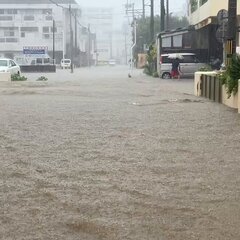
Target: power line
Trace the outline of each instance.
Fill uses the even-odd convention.
[[[68,10],[69,8],[70,7],[65,7],[60,5],[53,0],[49,0],[50,2],[58,7],[60,7],[60,8]],[[87,28],[87,26],[85,26],[79,22],[78,18],[77,21],[78,25],[84,28]],[[72,9],[70,9],[70,12],[69,10],[71,16],[74,17],[75,17],[77,16],[73,14]]]

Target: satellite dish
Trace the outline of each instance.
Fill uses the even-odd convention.
[[[228,22],[228,11],[224,9],[223,9],[218,12],[217,17],[219,25],[223,24],[227,22]]]

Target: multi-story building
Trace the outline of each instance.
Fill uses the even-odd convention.
[[[86,44],[88,43],[89,35],[88,33],[84,33],[83,28],[80,23],[81,17],[81,11],[80,7],[75,0],[56,0],[52,1],[48,0],[1,0],[0,3],[0,56],[21,59],[26,63],[27,63],[35,57],[39,56],[39,53],[35,54],[25,54],[31,52],[30,49],[39,49],[43,51],[41,56],[46,58],[48,57],[52,58],[53,56],[58,64],[62,58],[70,58],[72,50],[74,57],[75,65],[81,65],[80,61],[85,62],[80,58],[86,56],[86,50],[87,52]],[[73,40],[71,44],[71,33],[70,24],[72,25]]]
[[[218,58],[222,59],[223,50],[222,47],[223,46],[217,37],[217,32],[219,27],[219,23],[217,17],[218,12],[223,9],[228,10],[228,0],[189,0],[189,21],[191,25],[193,25],[196,30],[198,35],[196,43],[200,47],[208,49],[208,53],[209,57]],[[240,14],[240,4],[239,3],[237,9],[238,17]],[[227,30],[227,24],[225,24],[225,33]],[[224,30],[221,32],[224,37]],[[237,45],[239,45],[239,40],[237,40]],[[238,24],[239,22],[239,16],[238,18]]]
[[[96,39],[97,37],[95,53],[93,53],[99,64],[101,62],[106,62],[110,59],[114,57],[113,54],[113,9],[109,8],[83,8],[82,13],[82,21],[85,25],[89,24],[89,27],[92,31],[96,33]]]

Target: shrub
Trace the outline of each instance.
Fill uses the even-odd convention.
[[[25,81],[28,79],[24,76],[20,76],[19,74],[15,74],[11,75],[11,81]]]
[[[158,78],[159,76],[158,72],[155,72],[151,75],[155,78]]]
[[[229,97],[233,94],[235,95],[238,91],[238,81],[240,78],[240,56],[236,54],[237,55],[234,55],[229,66],[227,67],[226,71],[220,74],[219,77],[223,85],[224,84],[226,86],[228,97]]]
[[[48,81],[48,78],[44,77],[46,76],[42,76],[40,77],[35,81]]]
[[[210,65],[206,65],[203,67],[199,68],[199,71],[205,72],[206,71],[212,71],[212,67]]]

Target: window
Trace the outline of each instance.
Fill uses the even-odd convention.
[[[173,36],[173,47],[182,47],[182,35],[176,35],[178,36]]]
[[[0,38],[0,42],[5,42],[5,38]]]
[[[43,9],[42,12],[43,15],[52,15],[52,10],[50,9]]]
[[[21,38],[25,38],[25,32],[21,32]]]
[[[11,16],[0,16],[0,21],[12,21],[13,19],[13,17]]]
[[[207,2],[209,0],[200,0],[200,6],[201,6]]]
[[[43,59],[44,63],[45,64],[46,64],[50,63],[50,59],[49,58],[45,58]]]
[[[14,63],[11,59],[10,61],[10,65],[13,67],[16,66],[15,61]]]
[[[14,32],[12,31],[4,31],[4,36],[7,37],[13,37],[14,36]]]
[[[172,59],[168,58],[168,56],[161,56],[161,62],[164,63],[172,63]]]
[[[0,60],[0,66],[8,66],[8,61],[6,60]]]
[[[14,42],[18,42],[18,39],[16,38],[6,38],[6,42],[13,43]]]
[[[186,55],[182,56],[184,57],[182,61],[185,63],[195,63],[196,62],[196,58],[195,55]]]
[[[42,64],[42,58],[37,58],[36,61],[37,64]]]
[[[167,38],[162,38],[162,47],[171,47],[171,41],[172,43],[171,38],[172,37],[165,37]]]
[[[2,9],[0,9],[0,14],[4,14],[4,10]]]
[[[17,10],[15,9],[8,9],[7,8],[6,13],[10,15],[17,14]]]
[[[44,33],[43,38],[48,39],[50,38],[50,35],[49,34],[45,34]]]
[[[24,32],[38,32],[38,27],[21,27],[20,30]]]
[[[24,16],[24,20],[27,21],[34,21],[34,16],[28,15],[30,16]]]
[[[49,33],[49,27],[43,27],[43,33]]]
[[[198,6],[198,0],[190,0],[190,5],[191,13],[195,12],[197,10]]]
[[[46,21],[52,21],[53,19],[53,17],[51,16],[46,15],[48,16],[45,17]]]

